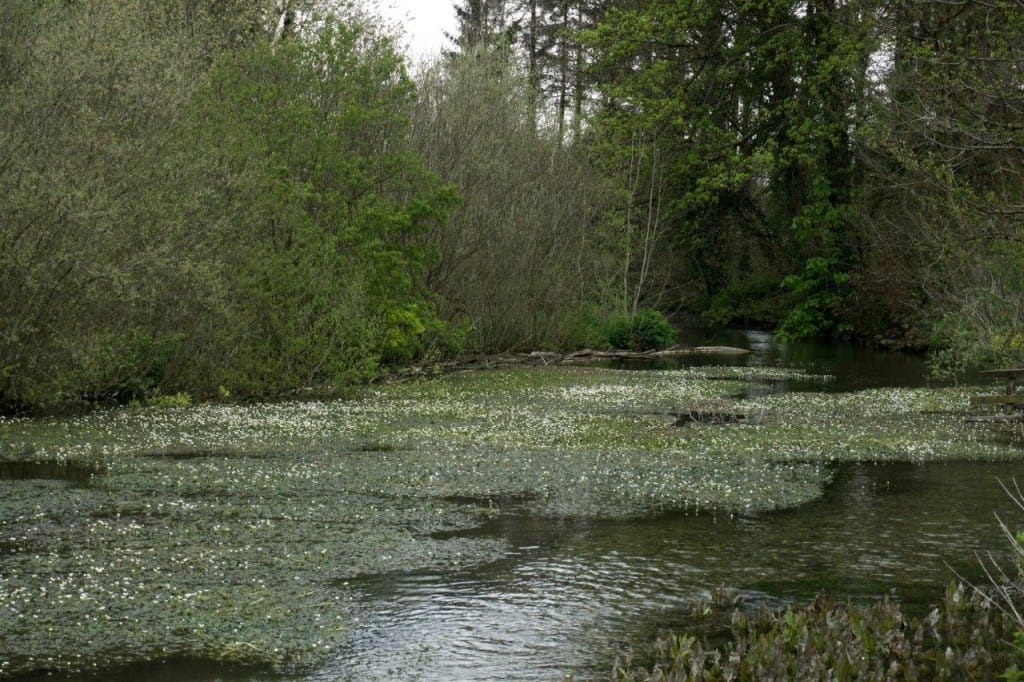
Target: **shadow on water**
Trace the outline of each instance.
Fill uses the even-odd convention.
[[[86,484],[97,474],[102,470],[98,464],[68,461],[5,461],[0,463],[0,480],[60,480],[78,484]]]
[[[938,601],[954,570],[978,579],[974,552],[1003,550],[992,511],[1011,513],[1012,502],[1002,499],[996,478],[1006,480],[1022,472],[1019,464],[956,463],[943,465],[863,464],[841,466],[826,496],[801,508],[764,514],[729,516],[667,514],[645,520],[559,521],[531,516],[527,510],[495,520],[468,535],[507,537],[515,549],[505,560],[471,572],[442,575],[388,575],[360,581],[355,586],[370,609],[351,647],[311,679],[545,680],[571,673],[586,677],[608,670],[615,654],[631,643],[643,642],[661,627],[693,627],[692,605],[724,586],[750,609],[808,601],[823,588],[839,599],[868,600],[891,594],[908,612],[919,614]]]
[[[119,668],[84,673],[70,674],[51,673],[43,671],[27,676],[16,678],[21,682],[51,681],[98,682],[127,681],[140,682],[282,682],[296,678],[284,676],[265,667],[241,666],[222,664],[196,659],[178,658],[132,664]]]

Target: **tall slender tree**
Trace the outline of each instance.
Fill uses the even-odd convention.
[[[516,27],[509,22],[506,0],[462,0],[454,5],[458,25],[455,33],[446,35],[460,52],[467,53],[479,48],[509,48],[515,39]]]

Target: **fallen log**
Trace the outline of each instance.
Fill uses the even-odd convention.
[[[970,406],[989,406],[993,405],[997,406],[1014,407],[1020,409],[1024,408],[1024,393],[1016,393],[1012,394],[977,396],[970,397]]]
[[[563,357],[567,361],[598,359],[649,360],[700,355],[744,355],[752,352],[746,349],[724,346],[701,346],[689,348],[681,348],[677,347],[659,350],[647,351],[612,350],[600,350],[586,349],[567,354]]]
[[[487,369],[512,366],[548,365],[581,363],[597,360],[628,360],[649,361],[692,356],[711,355],[739,356],[752,352],[746,349],[724,346],[701,346],[689,348],[676,347],[651,351],[605,350],[584,349],[565,354],[554,352],[536,351],[528,353],[509,353],[485,355],[468,355],[434,365],[405,367],[377,378],[376,382],[419,378],[460,371]]]

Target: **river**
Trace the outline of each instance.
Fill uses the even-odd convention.
[[[437,542],[490,540],[504,548],[494,559],[464,568],[397,570],[359,575],[343,582],[356,623],[348,638],[313,669],[285,672],[175,657],[153,662],[47,679],[259,682],[273,680],[528,680],[587,679],[607,674],[617,656],[668,628],[700,629],[715,635],[724,627],[722,620],[694,616],[694,603],[712,598],[749,610],[808,600],[823,589],[840,599],[869,600],[890,594],[910,612],[921,613],[939,599],[954,570],[977,580],[979,573],[975,553],[1004,552],[994,513],[1013,520],[1014,511],[997,484],[1024,474],[1018,461],[933,463],[871,462],[834,463],[824,495],[793,508],[752,513],[668,511],[624,518],[596,518],[538,513],[529,500],[512,501],[481,525],[430,532]],[[926,382],[922,359],[840,345],[780,345],[765,334],[748,332],[696,338],[696,342],[745,346],[753,351],[740,362],[750,366],[786,367],[835,377],[825,384],[798,379],[755,385],[747,393],[825,390],[838,393],[888,386],[919,387]],[[695,364],[737,363],[704,358]]]
[[[507,559],[469,573],[383,576],[360,583],[361,592],[377,606],[353,646],[310,680],[553,680],[571,673],[585,678],[611,669],[617,654],[670,628],[701,628],[707,625],[691,615],[693,603],[723,591],[747,610],[810,600],[822,589],[841,599],[869,600],[891,594],[911,612],[920,612],[937,601],[956,570],[978,580],[975,552],[1003,551],[993,512],[1013,515],[1011,502],[993,498],[999,481],[1024,474],[1020,463],[970,463],[923,465],[899,463],[843,465],[823,498],[795,509],[751,515],[667,514],[645,519],[620,521],[557,521],[524,513],[503,517],[472,533],[508,538],[515,549]],[[927,371],[922,357],[841,344],[804,343],[779,344],[763,332],[684,330],[683,343],[742,347],[753,351],[740,359],[709,357],[662,363],[663,369],[686,365],[734,365],[791,367],[836,378],[823,386],[833,392],[889,386],[924,385]],[[794,381],[771,384],[765,391],[821,390],[823,385]],[[610,366],[647,368],[651,365],[626,362]]]

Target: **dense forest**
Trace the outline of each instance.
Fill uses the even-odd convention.
[[[973,366],[1024,362],[1024,6],[1017,0],[922,0],[908,4],[868,0],[462,0],[451,50],[431,64],[410,65],[401,52],[401,37],[365,8],[326,0],[40,0],[0,3],[0,409],[36,409],[84,401],[128,401],[180,395],[203,399],[281,396],[307,387],[344,387],[394,367],[467,352],[566,348],[663,337],[662,313],[677,321],[772,328],[784,338],[843,337],[895,347],[929,348],[936,371],[954,376]]]

